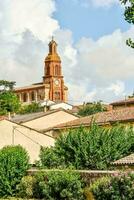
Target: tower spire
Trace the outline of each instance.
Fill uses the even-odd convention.
[[[48,55],[45,59],[45,61],[54,61],[61,62],[60,58],[57,52],[57,46],[58,46],[55,40],[54,41],[54,36],[52,36],[52,38],[48,45],[49,47],[49,51]]]
[[[52,41],[54,41],[54,36],[52,34]]]

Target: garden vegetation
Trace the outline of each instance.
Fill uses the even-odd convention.
[[[82,127],[78,129],[70,130],[64,134],[63,134],[56,140],[55,147],[49,148],[45,147],[41,148],[40,157],[40,166],[43,168],[65,168],[72,167],[76,169],[88,169],[93,170],[95,169],[102,170],[111,168],[111,163],[116,160],[128,155],[134,151],[134,131],[133,127],[129,126],[126,128],[125,126],[117,125],[110,128],[102,128],[95,124],[93,124],[89,129]]]

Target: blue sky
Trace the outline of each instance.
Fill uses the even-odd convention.
[[[109,102],[124,98],[132,93],[134,89],[134,50],[126,46],[126,39],[130,37],[134,38],[134,26],[130,26],[124,19],[123,13],[124,9],[119,2],[119,0],[22,0],[3,0],[5,1],[0,0],[0,41],[1,45],[0,52],[0,67],[1,71],[0,75],[0,79],[11,80],[16,81],[17,86],[21,86],[28,85],[32,83],[42,81],[42,79],[44,68],[44,59],[48,52],[48,44],[53,34],[58,45],[58,51],[62,61],[62,66],[65,82],[69,89],[69,99],[71,103],[77,103],[101,100],[105,102]]]
[[[79,2],[76,2],[72,0],[56,0],[56,7],[57,11],[54,14],[54,18],[58,20],[61,27],[66,29],[70,29],[72,31],[74,40],[76,41],[80,39],[82,37],[90,37],[96,40],[104,35],[112,33],[115,29],[121,29],[122,31],[126,31],[130,26],[124,19],[123,12],[124,14],[124,9],[119,5],[114,5],[110,7],[97,7],[92,5],[83,5]]]

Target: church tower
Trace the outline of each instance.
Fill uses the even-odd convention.
[[[44,75],[43,80],[44,84],[49,86],[49,100],[51,100],[57,102],[67,102],[67,93],[68,89],[64,84],[64,78],[62,74],[61,60],[57,52],[57,44],[54,40],[53,37],[49,44],[49,51],[48,55],[45,59]]]

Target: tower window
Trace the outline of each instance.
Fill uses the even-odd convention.
[[[58,65],[56,65],[55,68],[55,75],[60,75],[60,69]]]
[[[60,101],[60,92],[55,92],[55,101]]]
[[[49,65],[47,66],[46,67],[46,75],[49,75],[50,73],[50,69]]]

